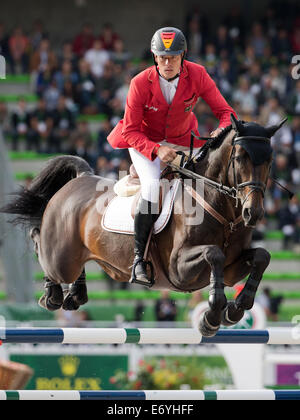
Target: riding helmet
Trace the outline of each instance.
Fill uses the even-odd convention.
[[[186,54],[187,50],[187,44],[186,39],[182,31],[174,27],[165,27],[156,31],[152,38],[151,43],[151,52],[155,55],[178,55],[182,53]]]

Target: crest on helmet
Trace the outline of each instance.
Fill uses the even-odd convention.
[[[160,34],[163,43],[166,49],[169,49],[171,46],[175,37],[175,32],[163,32]]]

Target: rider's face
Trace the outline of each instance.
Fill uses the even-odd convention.
[[[155,60],[158,65],[161,76],[165,78],[165,79],[169,79],[175,76],[179,73],[181,65],[182,55],[182,54],[178,55],[160,56],[155,55]]]

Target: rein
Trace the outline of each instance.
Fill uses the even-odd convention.
[[[231,153],[226,172],[226,181],[228,178],[228,174],[231,164],[233,169],[234,185],[233,187],[229,187],[219,182],[214,181],[207,177],[196,173],[186,168],[188,165],[192,164],[194,170],[194,164],[202,160],[205,156],[210,146],[215,138],[207,137],[201,137],[197,136],[192,132],[189,156],[186,158],[185,152],[177,151],[176,153],[182,156],[180,166],[176,165],[171,162],[167,165],[175,170],[174,171],[186,176],[194,180],[199,179],[203,180],[207,184],[214,188],[219,192],[233,198],[236,202],[236,209],[238,206],[238,193],[246,187],[253,187],[243,199],[241,205],[243,206],[253,192],[260,191],[264,198],[266,188],[266,184],[259,181],[248,181],[238,184],[235,167],[235,160],[236,144],[241,142],[244,140],[257,140],[270,143],[270,139],[266,137],[250,136],[237,137],[237,134],[233,137],[232,142],[233,147]],[[198,155],[193,157],[193,138],[200,140],[207,140],[208,143],[203,146]],[[290,200],[293,196],[293,193],[269,175],[269,178],[273,180],[278,185],[288,193]]]

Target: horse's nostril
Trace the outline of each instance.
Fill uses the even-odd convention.
[[[244,220],[245,219],[250,219],[251,215],[251,209],[249,208],[244,208],[243,213]]]

